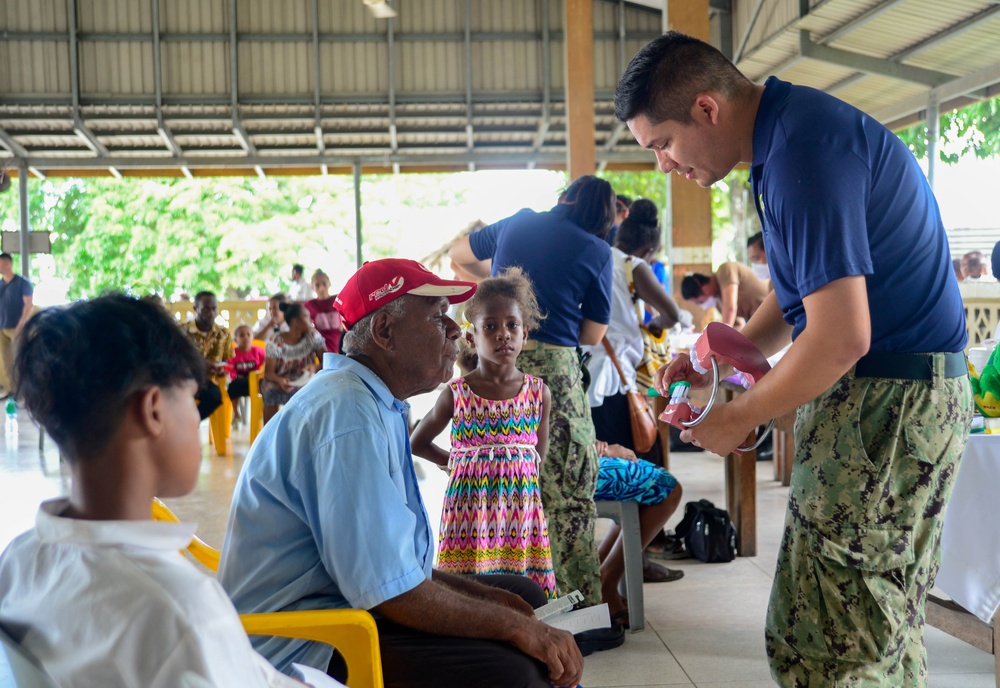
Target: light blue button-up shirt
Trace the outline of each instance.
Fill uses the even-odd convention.
[[[430,523],[418,489],[408,437],[408,404],[395,398],[385,384],[372,370],[344,356],[326,353],[323,369],[266,425],[249,452],[235,490],[218,577],[240,613],[337,608],[370,609],[413,588],[431,576],[433,557]],[[325,670],[333,653],[328,645],[291,639],[254,637],[252,644],[280,670],[288,672],[293,661]]]

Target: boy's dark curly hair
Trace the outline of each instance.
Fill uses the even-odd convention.
[[[518,304],[520,310],[525,333],[533,331],[544,317],[539,307],[532,283],[520,267],[510,267],[497,276],[483,280],[478,286],[474,296],[465,304],[464,316],[467,321],[472,323],[486,303],[492,299],[501,298],[511,299]]]
[[[14,384],[29,413],[55,441],[66,458],[71,461],[96,455],[104,450],[114,434],[134,393],[154,385],[169,388],[190,380],[202,385],[205,364],[201,355],[168,313],[151,303],[119,294],[109,294],[92,300],[41,311],[26,323],[20,337],[13,372]]]

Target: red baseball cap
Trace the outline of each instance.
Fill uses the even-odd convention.
[[[477,285],[472,282],[442,279],[415,260],[390,258],[367,262],[350,278],[335,298],[334,306],[340,313],[348,330],[357,321],[381,307],[406,294],[447,297],[450,303],[459,303],[467,300],[474,294]]]

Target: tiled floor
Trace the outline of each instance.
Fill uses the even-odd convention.
[[[687,560],[670,564],[685,569],[685,577],[677,582],[645,585],[647,630],[628,635],[624,647],[588,657],[583,684],[589,688],[608,686],[684,686],[702,688],[764,688],[772,685],[763,649],[763,624],[788,489],[771,480],[771,463],[758,463],[758,557],[742,558],[728,564],[703,564]],[[17,438],[6,437],[0,456],[0,547],[31,525],[38,501],[67,492],[68,482],[50,439],[43,453],[39,451],[37,431],[23,418]],[[235,457],[219,458],[206,445],[201,475],[195,493],[169,504],[185,520],[197,520],[201,537],[217,546],[222,542],[232,489],[248,445],[245,427],[234,434]],[[932,688],[994,688],[993,657],[930,627],[926,633]],[[684,486],[686,500],[705,498],[724,504],[722,459],[712,454],[673,454],[672,469]],[[437,520],[446,476],[433,465],[418,459],[418,473],[433,524]],[[433,403],[435,394],[412,400],[416,418]]]

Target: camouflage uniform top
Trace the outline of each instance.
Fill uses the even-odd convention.
[[[202,332],[195,321],[190,321],[181,326],[184,331],[209,363],[221,363],[231,357],[233,348],[231,336],[227,328],[214,323],[208,332]]]

